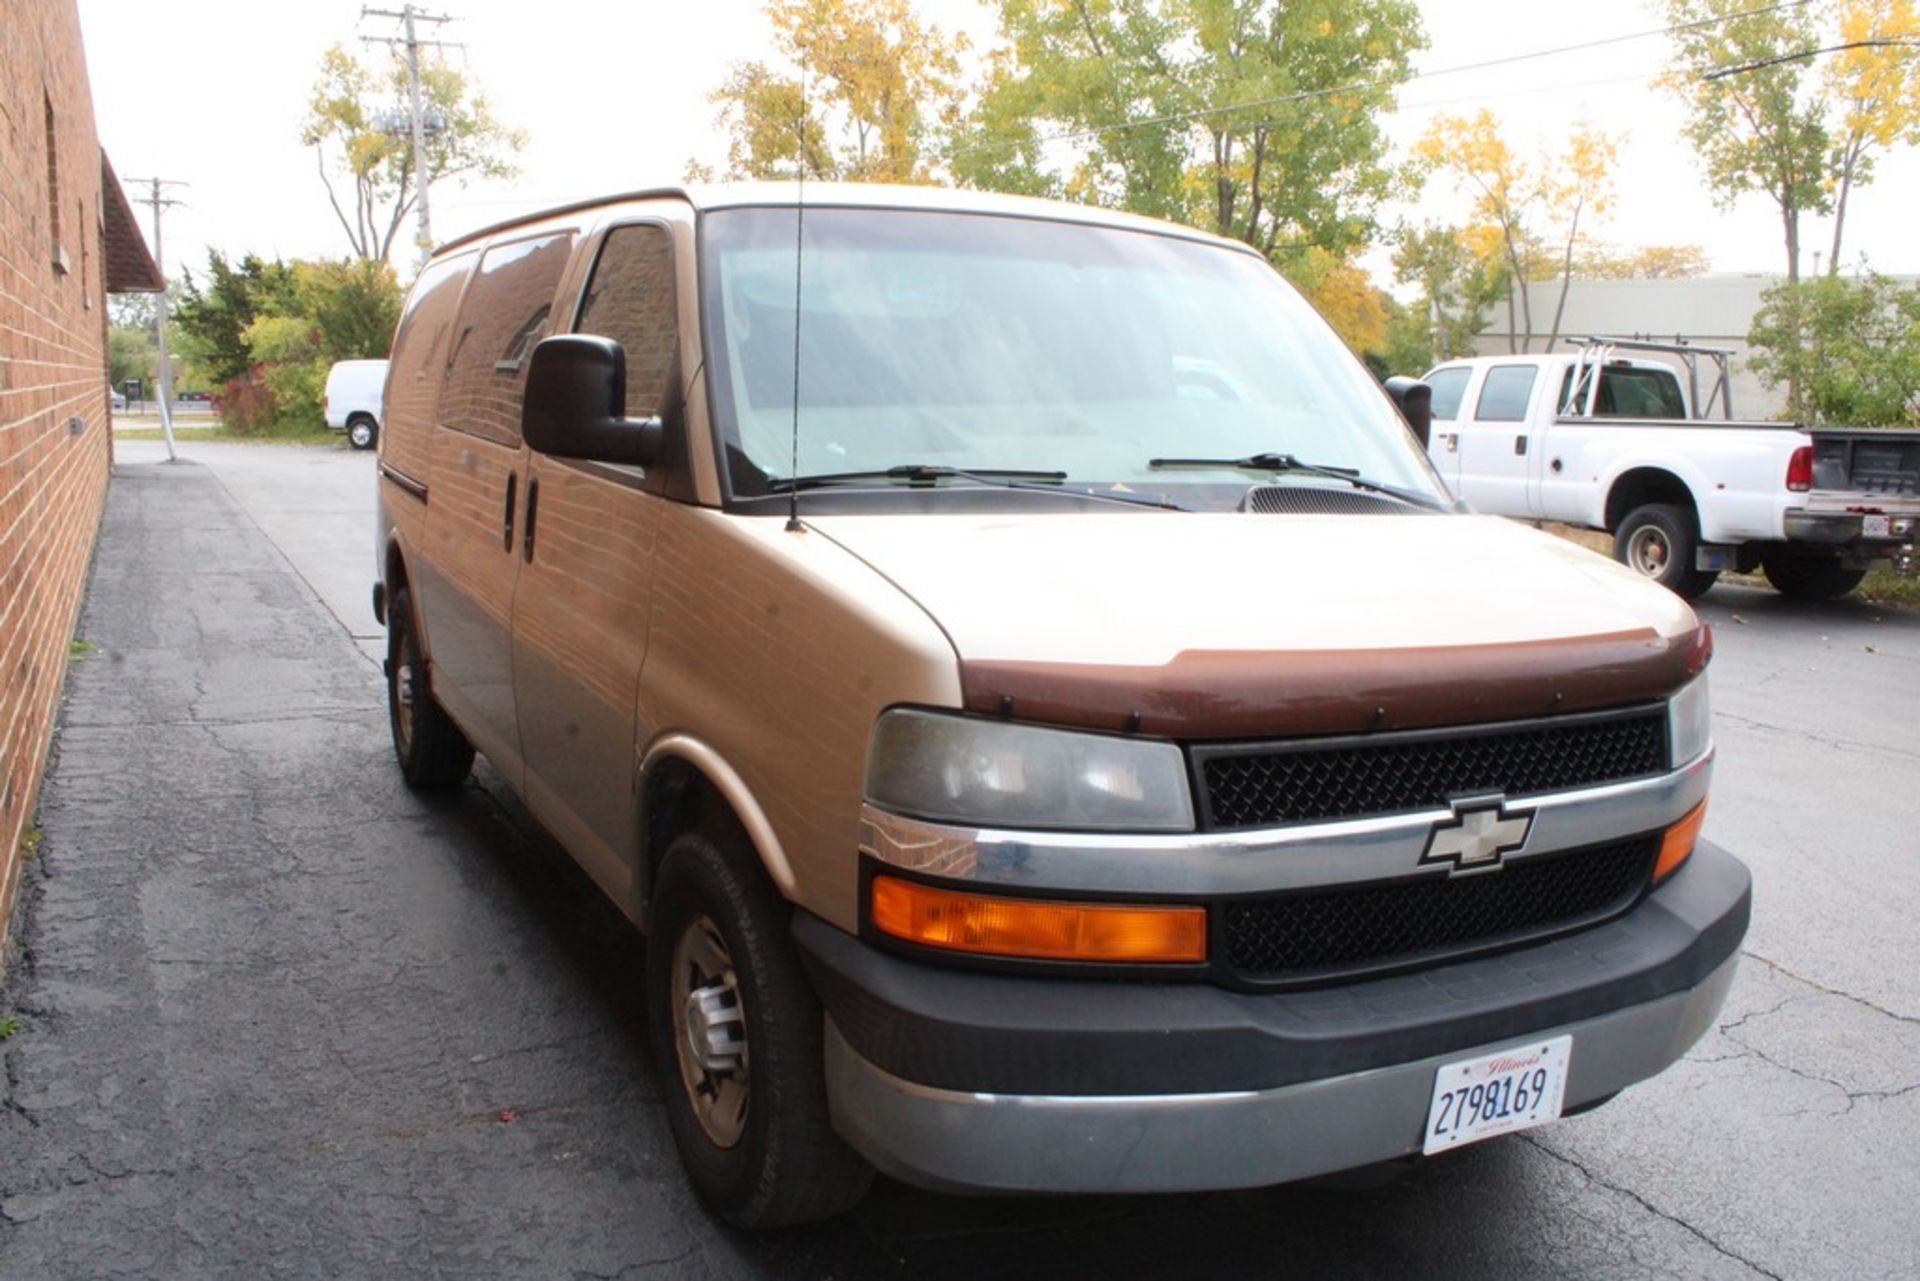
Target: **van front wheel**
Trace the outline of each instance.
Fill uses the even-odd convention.
[[[387,607],[388,641],[387,679],[392,740],[405,781],[416,790],[436,790],[456,786],[470,774],[475,750],[433,697],[428,667],[421,649],[409,590],[403,587],[394,593]]]
[[[790,910],[761,871],[751,850],[739,836],[688,833],[673,841],[660,865],[647,952],[648,1037],[677,1148],[694,1190],[711,1212],[736,1228],[767,1229],[828,1218],[848,1210],[864,1196],[873,1171],[830,1127],[824,1077],[823,1011],[804,975],[788,930]]]

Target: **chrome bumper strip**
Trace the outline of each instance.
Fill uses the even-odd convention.
[[[1153,895],[1210,896],[1283,891],[1405,877],[1417,870],[1436,825],[1452,818],[1446,808],[1360,819],[1238,831],[1145,835],[966,828],[905,817],[864,804],[859,838],[862,852],[892,866],[929,875],[1018,889]],[[1510,801],[1507,809],[1534,815],[1524,847],[1503,856],[1508,863],[1653,831],[1674,823],[1707,797],[1714,752],[1710,749],[1691,763],[1660,777]]]

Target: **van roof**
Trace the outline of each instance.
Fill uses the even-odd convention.
[[[1097,207],[1029,197],[934,186],[807,181],[804,185],[804,203],[809,207],[854,207],[976,213],[1067,221],[1176,236],[1252,253],[1250,246],[1182,225]],[[741,182],[713,184],[682,184],[644,189],[574,202],[504,220],[451,239],[435,249],[436,257],[456,248],[470,245],[506,230],[569,213],[615,207],[622,204],[666,197],[685,200],[698,211],[746,207],[795,207],[803,186],[794,182]]]

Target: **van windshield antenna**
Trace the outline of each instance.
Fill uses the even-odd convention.
[[[791,413],[790,476],[797,477],[799,473],[798,459],[801,383],[801,302],[805,181],[807,165],[807,100],[806,81],[802,76],[800,110],[797,123],[798,163],[796,192],[793,381]],[[789,533],[801,530],[798,512],[800,486],[796,484],[789,490],[789,516],[785,528]]]

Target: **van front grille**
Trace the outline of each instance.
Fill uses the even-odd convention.
[[[1442,960],[1597,924],[1628,910],[1648,886],[1661,835],[1652,833],[1598,846],[1510,861],[1498,870],[1468,875],[1430,875],[1419,879],[1228,901],[1222,910],[1223,960],[1234,976],[1251,983],[1315,982]]]
[[[1195,744],[1192,748],[1205,827],[1215,830],[1345,818],[1445,807],[1456,796],[1493,792],[1516,798],[1659,775],[1668,769],[1667,717],[1663,706],[1448,730],[1228,745]]]

